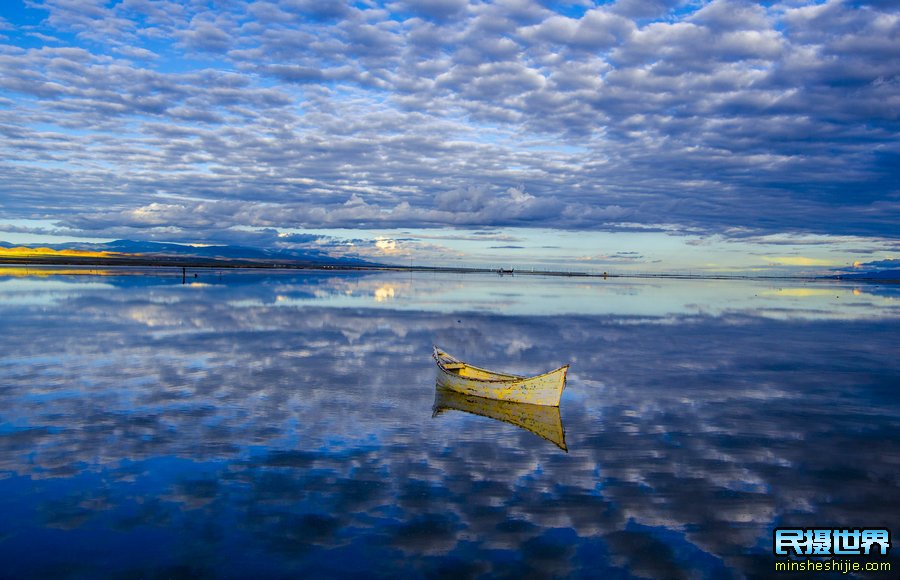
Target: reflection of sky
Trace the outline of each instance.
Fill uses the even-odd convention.
[[[36,283],[34,279],[10,278],[3,279],[0,269],[0,303],[7,306],[16,305],[26,305],[51,304],[67,298],[75,297],[86,290],[106,288],[111,287],[95,280],[87,281],[80,279],[75,283],[57,278],[46,279]]]
[[[443,312],[499,312],[510,315],[526,314],[557,315],[581,314],[662,317],[705,315],[748,314],[775,318],[876,319],[900,316],[900,290],[897,286],[856,284],[834,281],[774,280],[683,280],[616,278],[549,277],[524,275],[400,273],[271,273],[202,271],[183,286],[186,291],[215,286],[215,296],[221,295],[234,308],[269,306],[297,308],[311,305],[346,308],[370,308]],[[100,283],[73,276],[50,278],[37,284],[33,279],[6,279],[0,278],[0,295],[4,301],[41,302],[68,296],[68,290],[82,290]],[[116,280],[104,278],[105,285],[181,285],[180,271],[159,278],[132,276]]]
[[[572,575],[663,577],[766,575],[771,568],[771,529],[777,525],[894,525],[900,515],[897,473],[900,467],[897,335],[890,290],[841,288],[841,299],[861,303],[826,317],[828,297],[763,285],[599,282],[582,296],[600,296],[604,306],[577,314],[582,281],[462,277],[435,280],[392,275],[255,276],[225,275],[196,288],[181,287],[179,280],[82,279],[85,283],[27,279],[32,294],[56,298],[39,304],[12,304],[0,281],[0,502],[0,558],[12,576],[114,573],[139,575],[341,573]],[[432,417],[434,370],[429,356],[432,342],[484,366],[524,373],[538,372],[568,361],[573,364],[561,407],[569,454],[515,426],[462,412]],[[722,307],[690,310],[687,299],[720,296]],[[496,296],[504,286],[538,298]],[[392,298],[378,302],[376,289],[393,286]]]
[[[663,317],[698,315],[746,314],[776,318],[878,319],[900,317],[900,286],[854,283],[844,281],[788,279],[754,280],[707,280],[529,276],[525,275],[402,273],[377,273],[270,272],[202,270],[181,286],[181,269],[154,276],[151,271],[135,269],[126,277],[111,278],[105,270],[103,278],[63,275],[51,276],[52,268],[45,269],[39,283],[35,278],[4,278],[0,267],[0,299],[9,304],[47,303],[73,296],[72,292],[120,286],[179,285],[187,291],[214,286],[216,295],[223,292],[231,307],[239,308],[265,305],[294,308],[310,305],[349,308],[359,307],[447,312],[501,312],[505,314],[569,315],[582,314]]]

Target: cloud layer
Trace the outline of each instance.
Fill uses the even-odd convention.
[[[720,0],[699,4],[622,1],[596,6],[586,2],[456,1],[353,3],[293,0],[207,4],[130,0],[115,2],[31,1],[0,23],[0,218],[52,220],[62,232],[93,236],[230,241],[235,233],[256,228],[523,226],[615,230],[623,224],[670,224],[694,231],[727,233],[730,229],[894,236],[900,217],[900,145],[900,12],[894,3],[788,2],[768,5]]]

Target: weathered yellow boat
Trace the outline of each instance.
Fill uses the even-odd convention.
[[[460,393],[499,400],[555,407],[559,405],[560,398],[565,385],[568,365],[540,375],[529,377],[491,371],[470,365],[457,359],[434,346],[433,356],[438,368],[437,384]]]
[[[564,451],[568,452],[559,407],[495,400],[472,395],[467,395],[436,385],[432,417],[436,417],[449,410],[459,411],[488,418],[510,424],[528,431],[552,443]]]

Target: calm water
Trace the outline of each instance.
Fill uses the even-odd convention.
[[[822,283],[600,280],[448,275],[203,272],[183,285],[180,273],[100,272],[89,276],[5,267],[0,278],[0,577],[224,577],[571,576],[617,578],[714,578],[770,576],[773,565],[771,533],[776,526],[891,526],[894,539],[900,529],[900,288]],[[559,414],[568,451],[518,426],[452,408],[433,416],[435,371],[430,356],[432,343],[481,366],[528,375],[572,363]]]

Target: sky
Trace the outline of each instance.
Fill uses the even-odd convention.
[[[84,0],[6,0],[0,10],[0,240],[18,243],[128,239],[322,249],[403,264],[530,266],[612,271],[816,271],[898,259],[900,240],[900,2],[687,2],[666,0],[598,2],[420,0],[387,2],[315,0],[224,1]]]

